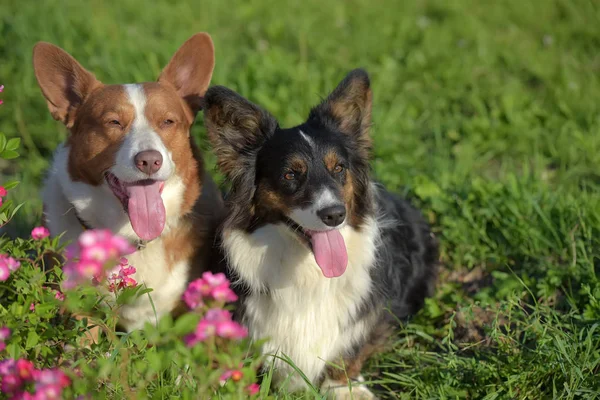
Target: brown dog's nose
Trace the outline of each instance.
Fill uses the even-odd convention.
[[[163,158],[160,152],[155,150],[147,150],[139,152],[135,155],[134,160],[135,164],[139,170],[146,174],[151,175],[159,171],[162,165]]]

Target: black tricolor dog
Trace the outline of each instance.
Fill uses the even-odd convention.
[[[223,226],[221,239],[231,275],[236,282],[241,296],[240,315],[254,339],[269,338],[263,349],[266,354],[285,353],[310,380],[335,397],[343,398],[349,394],[347,378],[360,381],[361,364],[385,342],[399,319],[404,319],[418,310],[432,290],[438,254],[437,246],[428,226],[418,211],[371,180],[369,168],[371,108],[371,93],[368,75],[362,70],[353,70],[323,102],[312,110],[306,122],[291,129],[282,129],[269,113],[225,87],[210,87],[205,96],[205,123],[221,169],[232,185],[228,197],[229,214]],[[305,384],[287,363],[276,359],[275,381],[282,384],[289,375],[288,388],[299,389]],[[364,386],[354,385],[353,396],[370,397],[370,392]],[[328,366],[327,362],[345,366],[345,372]]]

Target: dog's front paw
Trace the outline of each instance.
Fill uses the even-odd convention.
[[[321,392],[326,395],[328,399],[335,400],[376,400],[377,398],[365,385],[360,383],[364,381],[365,378],[359,377],[358,382],[353,382],[351,386],[347,383],[326,379],[321,388]]]

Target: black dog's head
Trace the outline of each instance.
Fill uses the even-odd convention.
[[[251,232],[265,225],[284,223],[314,252],[316,260],[326,276],[340,276],[346,267],[347,257],[343,238],[338,230],[347,225],[357,230],[372,211],[371,198],[369,188],[369,156],[370,144],[369,131],[371,111],[371,93],[368,75],[362,70],[353,70],[322,103],[312,109],[306,122],[293,128],[282,129],[269,113],[225,87],[213,87],[206,92],[204,110],[205,124],[221,170],[232,184],[229,199],[230,214],[224,229],[242,229]]]

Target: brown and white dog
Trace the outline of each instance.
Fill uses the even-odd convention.
[[[202,98],[209,85],[214,65],[214,50],[210,35],[199,32],[184,43],[160,75],[157,82],[121,85],[104,85],[65,51],[49,43],[38,43],[33,50],[33,64],[38,82],[53,117],[65,124],[69,131],[68,139],[57,148],[43,191],[46,224],[53,236],[63,234],[64,240],[75,240],[85,228],[104,228],[125,237],[138,246],[138,250],[128,257],[129,263],[137,268],[135,279],[153,290],[149,296],[143,296],[120,310],[120,325],[128,331],[141,328],[146,321],[155,323],[162,315],[172,312],[178,305],[189,280],[208,269],[214,241],[214,233],[223,210],[223,203],[217,187],[204,169],[203,160],[190,134],[190,129],[199,110]]]

